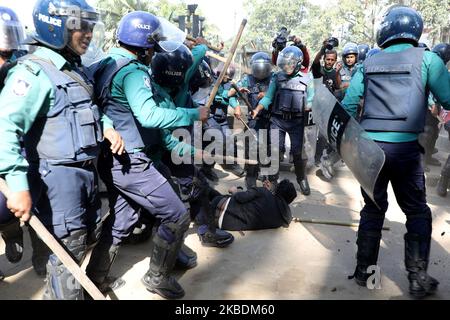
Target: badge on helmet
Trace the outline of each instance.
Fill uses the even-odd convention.
[[[294,46],[288,46],[281,51],[278,56],[277,61],[277,65],[282,71],[288,75],[292,75],[297,73],[300,69],[303,61],[303,53],[298,47]]]

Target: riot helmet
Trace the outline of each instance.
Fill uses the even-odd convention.
[[[176,50],[169,52],[170,51],[156,52],[151,62],[152,79],[162,87],[174,89],[180,87],[184,82],[186,73],[193,63],[193,57],[191,51],[186,46],[182,44]]]
[[[272,69],[272,67],[271,60],[268,54],[264,52],[256,52],[252,57],[250,61],[252,76],[259,80],[262,80],[267,78],[271,75]]]
[[[73,31],[94,32],[94,28],[99,25],[102,25],[100,21],[99,15],[94,8],[89,5],[85,0],[38,0],[35,5],[33,12],[33,19],[35,28],[35,32],[31,37],[39,43],[54,49],[60,50],[69,45],[71,40],[71,34]],[[88,47],[90,44],[83,43]]]
[[[398,5],[394,5],[388,9],[382,18],[382,20],[377,30],[377,43],[379,47],[384,48],[388,46],[390,41],[402,39],[410,41],[415,45],[417,45],[423,30],[423,20],[419,13],[414,9],[409,7]]]
[[[436,53],[444,62],[444,64],[447,64],[450,60],[450,44],[446,43],[440,43],[433,47],[432,51]]]
[[[354,43],[347,43],[344,47],[342,52],[342,56],[344,59],[347,55],[352,54],[356,55],[357,56],[359,51],[358,48],[358,46]]]
[[[366,44],[360,44],[357,46],[358,50],[358,62],[363,62],[366,58],[367,53],[370,49],[370,47]]]
[[[190,80],[189,84],[191,92],[195,92],[200,88],[207,88],[211,86],[213,82],[212,74],[212,70],[208,64],[205,60],[202,60],[196,71]]]
[[[372,48],[374,49],[370,49],[367,53],[366,56],[366,60],[372,56],[382,51],[378,48]]]
[[[9,8],[0,5],[0,51],[6,51],[11,52],[14,50],[19,50],[20,46],[24,39],[24,33],[22,25],[19,20],[15,12]]]
[[[293,75],[297,73],[301,69],[301,65],[303,61],[303,53],[298,47],[294,46],[288,46],[281,51],[278,56],[277,61],[277,65],[285,74],[289,75]]]
[[[230,64],[225,74],[224,81],[230,81],[234,77],[236,70],[234,65],[232,64]],[[215,69],[215,70],[216,77],[220,77],[219,76],[222,71],[224,67],[224,63],[222,62],[220,62],[218,66]]]

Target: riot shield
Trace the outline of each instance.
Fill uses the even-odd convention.
[[[314,80],[314,86],[315,90],[312,110],[314,120],[320,131],[330,144],[339,154],[361,186],[364,190],[375,203],[373,195],[376,181],[385,161],[385,155],[382,149],[371,139],[363,128],[345,111],[340,103],[334,96],[322,83],[322,78]]]

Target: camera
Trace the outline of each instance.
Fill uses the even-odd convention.
[[[282,27],[276,37],[272,44],[273,47],[278,51],[279,51],[283,50],[286,46],[286,44],[289,39],[289,32],[286,27]]]
[[[330,37],[330,38],[326,40],[325,44],[325,48],[328,50],[332,50],[334,47],[338,47],[339,45],[339,43],[338,39],[334,37]]]

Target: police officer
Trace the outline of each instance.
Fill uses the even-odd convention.
[[[437,193],[444,198],[447,194],[447,190],[449,185],[450,177],[450,156],[449,156],[442,169],[440,178],[438,182],[437,189]],[[431,50],[435,53],[443,60],[444,64],[447,64],[450,60],[450,44],[446,43],[439,43]],[[450,124],[448,121],[444,126],[446,130],[450,132]],[[449,76],[450,78],[450,71]],[[449,136],[450,139],[450,133]]]
[[[18,50],[23,39],[23,28],[15,12],[9,8],[0,6],[0,92],[3,87],[8,71],[14,66],[13,61],[15,58],[14,54]],[[15,218],[8,209],[6,203],[6,199],[0,192],[0,233],[5,243],[5,255],[9,262],[16,263],[21,260],[23,249],[23,233],[21,228],[19,219]]]
[[[224,150],[233,150],[233,155],[236,156],[237,150],[233,139],[230,139],[231,134],[231,130],[228,123],[228,106],[234,109],[234,114],[240,114],[240,107],[238,101],[234,95],[230,94],[231,82],[235,74],[235,67],[231,64],[226,71],[225,77],[223,79],[214,98],[213,102],[210,108],[211,112],[210,116],[204,126],[204,130],[214,129],[220,131],[222,135]],[[222,164],[223,169],[227,170],[240,177],[244,176],[244,171],[238,164],[234,163],[235,164]],[[212,170],[215,164],[203,164],[202,171],[206,177],[210,178],[214,181],[217,180],[217,175]],[[215,76],[218,77],[223,68],[224,64],[221,62],[215,70]]]
[[[216,228],[213,210],[210,207],[210,199],[215,192],[209,185],[205,177],[196,168],[191,161],[187,161],[177,164],[173,161],[174,151],[175,148],[176,156],[181,156],[180,150],[176,149],[178,145],[172,146],[166,144],[166,150],[158,154],[149,155],[157,162],[156,166],[165,177],[170,180],[170,176],[174,176],[179,187],[181,196],[184,201],[189,203],[191,217],[199,223],[199,227],[197,231],[201,242],[204,246],[227,247],[233,242],[234,238],[230,233]],[[152,77],[152,86],[155,91],[155,99],[160,106],[171,109],[175,109],[175,103],[174,99],[181,88],[188,84],[186,75],[193,63],[193,59],[192,55],[187,47],[183,45],[174,51],[170,52],[160,52],[156,53],[151,62]],[[193,146],[190,152],[192,156],[196,154],[202,154],[201,150],[196,150]]]
[[[150,292],[158,294],[167,299],[181,298],[185,293],[171,273],[190,222],[189,214],[169,183],[157,170],[148,155],[162,144],[178,145],[179,141],[173,138],[167,129],[182,126],[188,126],[198,119],[206,119],[208,113],[205,108],[191,109],[167,109],[159,106],[152,89],[148,65],[155,50],[175,50],[181,43],[157,41],[166,35],[157,33],[164,21],[149,13],[141,11],[136,11],[127,14],[120,20],[116,34],[119,47],[111,49],[107,57],[91,67],[95,81],[95,93],[104,112],[113,122],[115,128],[123,137],[126,147],[126,153],[121,156],[114,156],[108,152],[104,153],[103,163],[99,164],[99,173],[107,186],[110,200],[111,214],[106,221],[99,242],[94,251],[87,269],[88,276],[97,284],[104,284],[106,277],[115,258],[122,240],[130,234],[138,218],[138,210],[142,208],[157,218],[161,222],[153,239],[154,244],[149,269],[142,279],[143,284]],[[181,154],[190,145],[180,144]]]
[[[365,61],[362,68],[357,69],[342,104],[350,114],[354,115],[361,98],[364,98],[364,108],[360,124],[385,152],[386,160],[374,188],[374,203],[363,190],[365,205],[362,210],[357,239],[357,264],[354,277],[358,285],[365,286],[369,275],[366,268],[377,263],[381,234],[385,213],[388,207],[387,194],[387,185],[391,182],[399,206],[406,215],[405,254],[405,264],[410,284],[408,292],[415,297],[422,297],[436,291],[439,282],[426,273],[429,261],[432,224],[431,212],[426,201],[425,182],[423,169],[421,165],[421,148],[418,143],[418,135],[424,128],[427,106],[427,97],[426,93],[429,89],[444,108],[450,109],[450,100],[449,79],[443,62],[436,54],[417,47],[423,28],[422,18],[414,9],[403,6],[391,6],[384,15],[377,33],[377,43],[383,50]]]
[[[356,67],[358,58],[358,46],[354,43],[347,43],[344,47],[342,53],[342,62],[337,63],[336,69],[340,76],[341,82],[341,94],[339,98],[342,99],[345,95],[347,89],[350,83],[352,77],[356,71]]]
[[[271,136],[270,134],[271,150],[279,146],[280,156],[280,160],[285,150],[284,142],[286,133],[288,133],[290,137],[296,177],[299,184],[301,192],[305,195],[310,195],[310,189],[306,174],[306,169],[307,159],[302,159],[302,150],[304,131],[304,125],[303,112],[312,101],[313,95],[313,89],[310,74],[305,74],[300,71],[302,63],[303,57],[302,51],[297,46],[288,46],[280,52],[277,61],[277,66],[282,70],[273,75],[267,92],[251,115],[254,119],[263,108],[267,110],[270,104],[272,105],[270,124]],[[277,168],[276,173],[268,178],[271,182],[276,183],[278,179],[279,168]]]
[[[80,55],[85,53],[93,35],[93,29],[98,20],[98,13],[83,0],[72,1],[40,0],[35,3],[33,15],[36,32],[31,37],[39,47],[34,54],[22,60],[10,71],[0,98],[0,131],[4,143],[0,147],[0,175],[4,175],[12,193],[8,201],[8,208],[23,221],[29,220],[32,200],[37,216],[79,263],[83,260],[88,243],[95,241],[99,230],[100,214],[100,203],[97,193],[97,176],[93,162],[99,151],[99,142],[103,140],[99,109],[92,101],[92,85],[80,64]],[[83,299],[83,290],[56,255],[51,254],[47,266],[47,275],[44,299]],[[105,126],[105,137],[111,141],[112,152],[120,152],[123,145],[119,135],[111,128]],[[19,137],[23,136],[28,161],[20,154]]]
[[[268,90],[272,74],[272,65],[271,60],[268,54],[264,52],[256,52],[250,60],[251,74],[245,76],[238,84],[239,89],[248,95],[248,100],[252,108],[255,109]],[[251,110],[248,111],[249,119],[248,126],[257,132],[262,129],[268,133],[270,125],[269,121],[270,117],[270,105],[268,110],[262,110],[254,120],[251,116]],[[254,187],[256,187],[256,181],[260,170],[259,165],[254,165],[246,164],[245,169],[246,173],[245,182],[247,189]],[[270,141],[266,140],[264,144],[268,146]],[[247,146],[250,144],[255,144],[255,141],[251,141]]]

